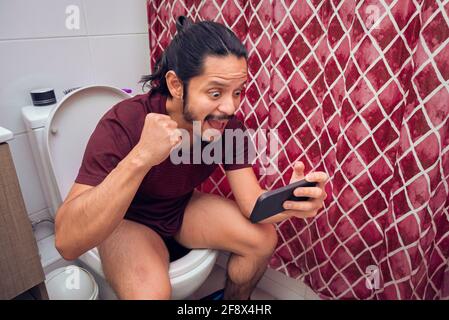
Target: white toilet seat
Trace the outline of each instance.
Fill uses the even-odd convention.
[[[216,259],[217,251],[208,249],[197,249],[189,251],[189,253],[181,258],[170,263],[169,270],[169,274],[170,280],[187,274],[193,270],[197,268],[203,264],[208,264],[210,259]],[[82,255],[79,259],[91,267],[100,275],[104,278],[104,275],[101,264],[99,253],[97,248],[94,248]]]
[[[218,251],[207,249],[194,249],[183,257],[170,263],[169,268],[169,277],[172,288],[172,300],[184,299],[189,296],[201,286],[208,277],[214,266],[218,255]],[[93,270],[98,275],[104,279],[106,279],[102,269],[102,266],[97,247],[85,253],[79,257],[79,260]]]
[[[87,143],[99,120],[112,106],[123,100],[132,96],[117,88],[106,86],[88,86],[76,90],[66,95],[51,112],[46,124],[46,143],[49,160],[60,195],[61,201],[66,197],[77,175]]]

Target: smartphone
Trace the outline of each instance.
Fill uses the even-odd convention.
[[[314,187],[318,184],[315,182],[309,182],[305,180],[301,180],[275,190],[268,191],[264,193],[258,198],[250,216],[251,223],[256,223],[269,217],[277,214],[285,210],[283,207],[283,203],[288,200],[295,201],[308,201],[310,197],[296,197],[293,193],[294,190],[299,187]]]

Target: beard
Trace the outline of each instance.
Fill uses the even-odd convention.
[[[226,114],[222,115],[215,115],[209,114],[203,119],[195,114],[195,113],[191,111],[191,105],[188,104],[189,98],[188,91],[185,87],[184,94],[185,99],[182,100],[183,106],[183,114],[182,114],[184,121],[188,123],[193,125],[194,121],[197,121],[201,123],[201,125],[198,129],[199,131],[193,129],[193,136],[199,138],[194,140],[198,140],[207,143],[211,142],[203,139],[203,134],[201,126],[203,126],[206,121],[211,120],[231,120],[234,116],[233,114],[231,115]],[[207,124],[212,127],[214,127],[209,123]]]
[[[183,100],[183,117],[186,122],[193,123],[193,121],[202,121],[199,117],[195,116],[189,109],[190,109],[189,105],[187,103],[188,98],[186,95],[186,99]],[[203,120],[205,121],[210,120],[229,120],[231,119],[235,116],[226,114],[217,116],[217,115],[208,114]]]
[[[186,102],[187,99],[183,101],[183,117],[185,121],[189,123],[193,123],[195,121],[200,121],[191,111],[190,113],[189,107]]]
[[[194,115],[189,110],[189,108],[187,104],[188,98],[188,93],[187,82],[185,86],[183,89],[183,96],[186,97],[182,100],[183,106],[183,117],[185,121],[189,123],[193,123],[193,121],[198,121]]]

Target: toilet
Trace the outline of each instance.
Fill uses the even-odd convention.
[[[22,108],[22,114],[27,128],[33,154],[48,205],[53,216],[67,194],[78,172],[87,142],[96,125],[105,112],[117,103],[132,96],[117,88],[105,85],[94,85],[80,88],[71,92],[63,97],[59,103],[55,105],[42,107],[29,106]],[[169,275],[172,287],[172,299],[183,299],[188,297],[196,291],[207,278],[212,270],[218,255],[218,251],[207,249],[197,249],[191,250],[182,248],[181,254],[177,252],[176,259],[170,262]],[[97,248],[93,248],[78,258],[79,262],[94,274],[95,279],[99,282],[100,297],[112,298],[116,296],[105,280]]]

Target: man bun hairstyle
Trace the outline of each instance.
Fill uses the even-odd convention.
[[[245,47],[232,31],[224,25],[210,21],[203,21],[194,23],[188,18],[184,16],[179,16],[176,21],[176,26],[177,32],[170,43],[157,60],[154,66],[152,74],[148,75],[142,76],[139,83],[143,83],[142,88],[146,86],[151,90],[172,98],[168,89],[165,77],[168,71],[173,70],[183,83],[185,92],[187,91],[188,84],[190,79],[203,73],[203,64],[205,59],[208,55],[215,56],[223,56],[234,55],[238,58],[244,57],[247,60],[247,52]]]
[[[178,33],[182,33],[181,32],[186,30],[190,27],[191,27],[193,23],[192,22],[190,19],[184,16],[179,16],[177,20],[176,21],[176,28]]]

